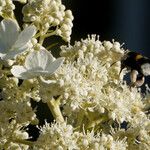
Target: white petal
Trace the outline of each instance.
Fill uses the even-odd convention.
[[[24,46],[19,48],[15,50],[9,51],[8,53],[1,57],[3,60],[8,60],[9,59],[16,58],[14,57],[25,51],[28,47],[27,45]]]
[[[48,63],[51,63],[53,61],[53,57],[47,50],[43,49],[39,50],[41,51],[36,51],[32,52],[26,57],[25,66],[27,69],[33,69],[39,67],[43,69],[44,71]]]
[[[14,45],[14,48],[18,48],[24,46],[26,43],[27,45],[27,41],[28,43],[30,39],[31,41],[31,38],[35,35],[36,31],[36,27],[34,26],[30,26],[26,28],[19,34],[19,35],[17,40]]]
[[[28,69],[32,69],[37,67],[38,65],[38,56],[37,58],[38,52],[36,51],[34,51],[30,53],[29,54],[26,58],[25,63],[25,67]]]
[[[45,49],[41,50],[39,57],[40,62],[39,60],[39,66],[40,66],[45,70],[49,64],[53,62],[55,59],[51,53]]]
[[[39,62],[39,67],[43,68],[44,71],[46,67],[49,63],[50,63],[54,61],[54,58],[50,52],[49,52],[45,49],[41,49],[39,52],[38,58]]]
[[[22,73],[23,73],[27,71],[23,66],[15,65],[13,66],[12,67],[11,72],[14,76],[18,78],[22,78]]]
[[[27,70],[22,66],[16,66],[18,65],[14,66],[13,66],[11,70],[11,73],[16,77],[22,79],[31,79],[37,76],[34,74],[34,73]]]
[[[0,53],[8,53],[6,52],[10,50],[12,45],[14,44],[19,34],[19,27],[15,21],[9,19],[5,19],[1,21],[0,26]]]
[[[53,62],[48,65],[46,69],[49,73],[50,74],[54,73],[61,65],[63,63],[64,59],[65,58],[61,57],[57,59]]]

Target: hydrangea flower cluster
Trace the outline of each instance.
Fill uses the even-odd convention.
[[[74,45],[64,45],[60,47],[60,58],[55,58],[50,50],[45,47],[44,41],[48,36],[57,35],[69,43],[71,33],[73,17],[71,10],[65,10],[65,7],[60,0],[15,0],[24,3],[23,10],[23,25],[21,28],[16,19],[14,11],[15,7],[12,0],[0,1],[0,14],[2,17],[0,24],[0,115],[0,149],[37,150],[80,150],[84,149],[91,150],[150,150],[150,89],[147,84],[145,95],[141,92],[140,88],[130,87],[124,78],[126,72],[124,69],[119,75],[121,67],[120,60],[124,55],[126,50],[123,49],[119,42],[113,41],[100,41],[99,36],[95,35],[90,35],[86,38],[75,42]],[[37,110],[40,106],[39,102],[44,103],[50,111],[54,118],[53,122],[46,121],[42,124],[43,117]],[[34,134],[29,130],[31,125],[38,130],[39,136],[34,139]],[[45,113],[43,108],[42,114]]]
[[[62,46],[61,56],[65,57],[65,62],[64,64],[56,75],[56,78],[58,78],[55,83],[48,84],[49,88],[49,96],[53,97],[54,96],[61,95],[62,104],[65,106],[63,111],[65,115],[68,115],[76,118],[72,119],[75,120],[79,118],[78,115],[84,113],[82,117],[85,119],[86,115],[90,123],[97,118],[100,118],[99,115],[103,115],[108,119],[118,120],[120,123],[126,120],[130,120],[135,112],[133,111],[134,107],[138,107],[140,111],[144,106],[141,101],[142,98],[140,94],[137,89],[130,90],[126,84],[119,83],[120,81],[118,76],[120,69],[119,63],[111,67],[109,66],[123,55],[124,50],[120,48],[120,44],[117,42],[112,43],[107,41],[102,42],[93,35],[92,37],[81,41],[82,42],[76,42],[74,46]],[[97,112],[95,118],[88,118],[92,112]],[[55,91],[53,95],[54,88],[58,89],[58,92]]]
[[[149,99],[147,93],[145,102],[143,104],[143,97],[139,89],[135,88],[130,88],[124,80],[123,82],[123,76],[127,73],[124,71],[122,72],[121,77],[118,76],[120,71],[120,61],[112,66],[110,65],[117,61],[115,60],[120,60],[123,55],[125,51],[118,42],[112,41],[103,41],[102,43],[96,35],[92,35],[85,39],[77,42],[72,46],[62,46],[61,56],[65,57],[65,62],[61,67],[58,72],[46,80],[41,84],[40,93],[43,102],[48,102],[50,98],[59,97],[59,102],[62,108],[63,108],[62,112],[64,116],[67,116],[67,121],[78,131],[82,131],[84,125],[84,130],[92,130],[94,127],[94,131],[102,131],[106,134],[113,133],[113,137],[123,139],[127,138],[126,140],[128,144],[129,149],[140,147],[149,147],[148,141],[149,133],[149,129],[145,131],[145,128],[150,128],[149,124],[150,122],[149,117],[145,114],[145,110],[149,110],[147,99]],[[141,145],[133,144],[139,140]],[[142,136],[147,138],[144,138],[143,143],[141,141]],[[141,135],[143,132],[142,128],[144,128],[144,134],[146,135]],[[147,105],[148,108],[145,108],[145,104],[147,101]],[[122,124],[125,124],[123,129],[121,128]],[[130,128],[127,130],[124,128]]]
[[[15,4],[14,6],[13,1],[17,1],[22,3],[26,3],[27,0],[0,0],[0,16],[3,16],[4,18],[7,17],[5,18],[11,17],[9,18],[14,18],[14,14],[13,10],[15,9]]]
[[[43,150],[51,150],[55,149],[64,150],[70,149],[71,150],[79,150],[83,149],[92,150],[90,149],[96,150],[105,149],[122,150],[126,150],[127,146],[125,139],[121,140],[116,140],[110,135],[103,134],[95,135],[93,131],[85,133],[86,132],[81,133],[76,131],[76,132],[73,131],[73,127],[70,125],[65,124],[67,123],[55,123],[51,124],[51,125],[46,123],[46,125],[41,128],[41,133],[35,145],[34,150],[40,149]]]
[[[54,35],[58,35],[62,37],[65,41],[69,42],[70,41],[71,29],[73,25],[72,23],[73,17],[72,12],[69,10],[65,10],[65,6],[61,3],[61,0],[29,0],[29,2],[25,5],[23,9],[24,19],[25,22],[31,22],[35,25],[42,35],[44,35],[47,33],[48,29],[52,27],[56,27],[57,28],[53,31],[48,33],[46,36]]]
[[[15,9],[15,5],[13,4],[12,0],[0,0],[0,16],[9,16],[13,17],[14,13],[13,15],[13,10]]]

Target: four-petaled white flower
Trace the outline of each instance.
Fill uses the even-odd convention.
[[[47,49],[42,48],[42,49],[38,51],[34,51],[29,54],[26,58],[25,62],[25,66],[14,65],[11,70],[11,72],[15,77],[23,79],[30,79],[39,76],[48,76],[54,73],[60,66],[63,63],[64,59],[65,58],[61,57],[57,59],[54,58],[51,53],[46,50]]]
[[[20,29],[16,21],[15,20],[5,19],[1,21],[0,26],[0,57],[2,60],[6,60],[16,58],[14,57],[28,49],[29,45],[28,43],[35,34],[36,32],[36,27],[34,26],[30,26],[26,28],[21,32],[20,33]]]

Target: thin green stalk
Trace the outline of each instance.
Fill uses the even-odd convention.
[[[11,141],[14,143],[23,144],[25,145],[32,146],[34,145],[34,142],[25,140],[17,139]]]
[[[52,114],[56,121],[60,122],[64,122],[64,119],[61,112],[60,107],[60,102],[58,98],[58,100],[52,99],[48,101],[47,104],[49,108],[52,113]]]

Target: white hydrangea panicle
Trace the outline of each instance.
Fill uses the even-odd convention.
[[[33,121],[36,120],[36,115],[34,111],[31,106],[31,103],[29,101],[25,102],[26,101],[22,102],[16,102],[16,103],[10,100],[2,100],[1,102],[0,100],[1,107],[0,105],[1,110],[1,114],[3,114],[3,117],[0,118],[1,125],[3,122],[4,124],[9,123],[10,119],[11,119],[18,123],[18,124],[22,124],[27,125]],[[7,109],[5,108],[7,105]]]
[[[14,16],[14,12],[13,12],[15,8],[15,4],[14,6],[13,1],[17,1],[22,3],[26,3],[28,1],[26,0],[0,0],[0,16],[2,16],[4,18],[12,18],[13,20]]]
[[[40,76],[49,76],[55,72],[60,66],[63,63],[64,59],[65,58],[61,57],[55,60],[55,59],[52,55],[52,54],[42,47],[41,48],[39,51],[36,51],[30,52],[28,56],[26,57],[25,64],[24,66],[14,65],[11,70],[11,72],[15,77],[23,79],[29,79]]]
[[[69,10],[65,10],[65,6],[61,3],[61,0],[57,1],[59,0],[31,0],[23,7],[24,21],[28,23],[29,22],[33,22],[33,23],[37,28],[39,30],[41,35],[43,35],[47,33],[48,29],[49,29],[52,27],[56,27],[56,29],[51,29],[54,30],[51,34],[50,32],[49,35],[58,35],[62,37],[65,41],[69,42],[70,40],[71,31],[73,24],[72,25],[73,17],[72,12]]]
[[[134,116],[131,122],[128,122],[127,128],[126,129],[124,128],[117,130],[116,130],[112,132],[112,136],[115,138],[119,137],[123,138],[127,138],[128,149],[144,149],[148,150],[149,148],[150,141],[149,143],[150,138],[149,134],[150,128],[150,121],[146,114],[141,112],[137,113],[139,114],[134,115]]]
[[[78,150],[83,149],[92,150],[90,149],[97,150],[103,149],[120,150],[125,150],[127,149],[127,145],[126,138],[125,138],[121,140],[115,139],[110,135],[103,134],[101,135],[95,135],[93,131],[85,133],[83,132],[78,132],[73,131],[73,127],[72,126],[65,123],[65,122],[63,123],[54,123],[50,125],[51,124],[46,123],[46,125],[41,128],[41,133],[38,139],[35,144],[34,149],[34,150],[39,149],[43,150],[47,149],[51,150],[55,149],[59,149],[63,150],[66,149],[70,149],[70,150],[74,149]],[[49,146],[50,144],[50,148]]]
[[[28,43],[35,34],[36,33],[36,29],[35,26],[30,26],[26,28],[21,32],[20,33],[20,29],[16,21],[15,20],[5,19],[1,21],[0,26],[0,58],[3,60],[13,59],[18,55],[28,49],[29,46]]]
[[[120,64],[118,63],[111,67],[110,68],[111,64],[119,60],[124,54],[124,50],[118,42],[111,42],[107,41],[101,42],[98,37],[94,35],[90,36],[87,39],[76,42],[74,46],[62,46],[61,56],[65,57],[65,62],[57,73],[50,79],[56,81],[50,84],[57,90],[52,90],[53,88],[49,88],[48,93],[49,97],[56,96],[56,93],[62,97],[61,101],[63,108],[63,113],[69,117],[67,122],[72,123],[76,126],[80,125],[81,121],[77,121],[83,119],[86,128],[90,128],[96,125],[95,120],[100,123],[104,119],[112,119],[113,121],[117,120],[120,124],[121,123],[126,120],[131,121],[133,116],[138,113],[141,112],[144,106],[141,101],[142,97],[136,88],[131,91],[127,85],[119,82],[121,79],[117,78],[120,70]]]
[[[78,143],[80,148],[82,149],[86,149],[91,150],[91,149],[96,150],[106,149],[117,150],[127,150],[128,144],[127,146],[126,138],[125,138],[121,140],[116,139],[114,138],[109,134],[107,134],[107,135],[103,133],[101,134],[96,134],[96,136],[92,130],[91,132],[87,132],[85,135],[85,133],[81,134],[78,136],[78,140],[77,143]]]
[[[0,103],[0,112],[2,116],[0,118],[0,149],[4,149],[21,148],[27,150],[29,147],[29,145],[25,145],[27,144],[16,142],[19,141],[23,141],[29,139],[29,136],[27,132],[24,128],[35,120],[37,120],[36,117],[35,113],[32,109],[31,104],[28,102],[17,102],[9,100],[1,100]]]
[[[0,78],[0,88],[1,90],[0,95],[2,96],[1,99],[10,100],[16,102],[20,101],[21,102],[26,101],[26,102],[28,101],[29,103],[31,97],[33,99],[36,101],[39,101],[41,99],[39,95],[39,88],[38,81],[36,80],[31,79],[29,80],[24,80],[20,86],[19,83],[19,79],[15,77],[11,77],[9,78],[3,75]]]
[[[65,123],[55,123],[51,124],[47,123],[41,128],[40,127],[41,133],[38,139],[35,144],[34,149],[35,150],[39,149],[43,150],[47,149],[51,150],[56,149],[63,149],[61,150],[68,149],[79,149],[76,143],[76,140],[73,135],[73,127],[64,122]]]

